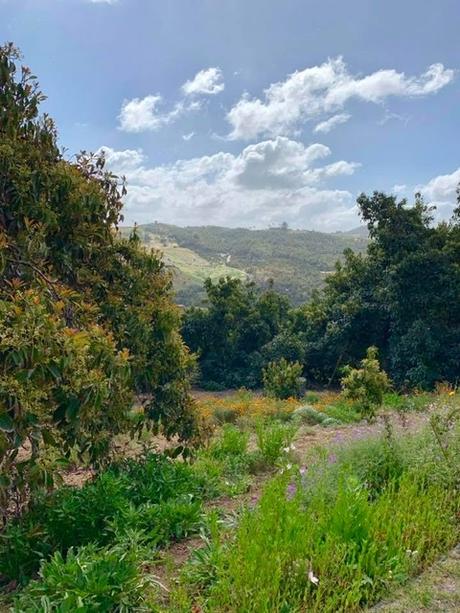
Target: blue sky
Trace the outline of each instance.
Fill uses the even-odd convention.
[[[183,225],[209,224],[266,227],[286,220],[291,226],[328,231],[352,228],[358,223],[355,200],[360,191],[387,190],[410,198],[419,189],[429,201],[438,204],[438,217],[448,218],[455,201],[455,189],[460,180],[458,137],[460,130],[460,3],[456,0],[419,1],[411,0],[322,0],[51,0],[0,0],[0,39],[15,41],[49,97],[44,107],[56,120],[62,145],[70,152],[104,149],[110,168],[127,176],[129,189],[124,212],[127,223],[158,220]]]

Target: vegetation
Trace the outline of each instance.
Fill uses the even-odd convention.
[[[261,293],[237,280],[221,280],[218,284],[206,283],[209,309],[190,309],[184,317],[183,333],[188,346],[199,354],[202,384],[257,387],[262,385],[262,370],[269,362],[283,358],[291,362],[299,361],[303,366],[303,375],[309,384],[338,384],[343,366],[357,367],[371,345],[377,348],[383,367],[398,389],[418,388],[431,389],[439,382],[446,381],[455,385],[460,375],[460,274],[458,266],[460,239],[460,217],[458,208],[449,223],[432,224],[431,210],[418,195],[415,204],[409,208],[405,200],[397,202],[395,197],[376,192],[372,197],[362,195],[358,200],[362,218],[367,224],[371,238],[365,255],[346,251],[344,263],[337,264],[335,273],[328,276],[324,290],[315,294],[312,300],[299,308],[291,308],[285,299],[270,289]]]
[[[127,429],[134,391],[149,392],[144,421],[138,420],[136,427],[162,428],[167,435],[189,436],[193,429],[193,414],[189,394],[189,374],[193,363],[179,335],[179,314],[170,297],[171,277],[156,254],[143,251],[135,234],[125,241],[115,238],[125,189],[123,181],[104,170],[104,159],[82,153],[71,163],[59,152],[55,127],[49,116],[39,116],[39,107],[44,98],[32,73],[19,65],[20,55],[12,44],[0,48],[0,490],[0,515],[5,516],[14,500],[18,513],[31,487],[51,487],[53,468],[46,450],[51,447],[69,457],[73,449],[93,463],[101,463],[110,451],[111,436]]]
[[[290,397],[300,397],[305,384],[305,379],[301,377],[302,369],[302,365],[298,362],[289,362],[284,358],[278,361],[270,362],[262,372],[264,391],[270,396],[281,399],[286,399]]]
[[[171,276],[157,252],[143,249],[138,229],[123,239],[118,235],[125,181],[104,170],[104,159],[84,152],[70,162],[59,152],[54,122],[38,113],[44,95],[12,44],[0,48],[0,508],[0,604],[17,611],[296,611],[352,611],[367,607],[422,570],[460,539],[460,428],[458,384],[460,357],[460,206],[449,223],[432,225],[431,210],[418,196],[413,207],[380,193],[357,199],[371,238],[365,255],[349,252],[310,302],[295,308],[269,284],[263,291],[245,278],[206,279],[208,306],[180,313],[172,301]],[[176,543],[201,534],[204,544],[188,559],[166,568],[167,551]],[[265,395],[246,389],[219,395],[201,393],[194,404],[189,393],[197,359],[201,384],[216,390],[230,386],[265,387]],[[283,244],[303,236],[283,228],[267,231],[283,260]],[[320,389],[318,384],[336,385],[341,377],[342,392]],[[201,245],[200,233],[190,239]],[[304,392],[307,383],[318,391]]]
[[[285,298],[271,290],[260,294],[252,283],[243,283],[238,279],[225,278],[214,284],[209,280],[205,283],[209,304],[209,309],[192,308],[185,314],[182,331],[185,342],[199,357],[201,375],[200,384],[209,389],[223,389],[227,387],[255,387],[261,384],[261,371],[264,360],[262,350],[281,330],[282,325],[288,315],[289,303]]]
[[[366,357],[361,362],[361,367],[356,369],[349,367],[345,367],[344,372],[344,376],[341,381],[344,397],[353,400],[364,417],[371,419],[375,417],[376,410],[382,405],[384,394],[389,388],[389,381],[385,372],[381,370],[377,357],[377,349],[373,347],[368,348]]]
[[[322,287],[328,274],[333,271],[336,261],[342,258],[344,250],[348,248],[358,252],[364,251],[368,242],[367,233],[357,229],[356,233],[325,233],[301,230],[292,230],[285,227],[256,230],[208,226],[202,227],[181,227],[159,223],[138,225],[138,234],[145,245],[156,248],[164,253],[166,261],[173,271],[175,288],[178,302],[187,306],[200,306],[206,299],[206,293],[203,289],[203,281],[209,277],[215,282],[221,277],[229,276],[243,281],[248,278],[261,288],[266,289],[273,282],[275,290],[285,296],[295,305],[299,305],[310,299],[314,290]],[[128,236],[132,228],[120,228],[123,235]]]
[[[401,583],[430,563],[439,552],[454,545],[460,536],[458,520],[458,470],[439,451],[437,436],[428,431],[414,437],[396,438],[390,428],[383,438],[356,443],[310,460],[307,466],[286,468],[269,483],[255,509],[245,508],[233,535],[221,531],[207,547],[213,552],[208,557],[201,553],[190,561],[194,574],[185,569],[183,587],[176,595],[171,610],[187,611],[193,605],[207,611],[242,610],[246,611],[293,610],[331,611],[359,609],[375,602],[393,586]],[[442,442],[449,450],[459,454],[458,424]],[[197,586],[193,584],[194,577],[198,578]]]

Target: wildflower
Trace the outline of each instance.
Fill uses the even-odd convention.
[[[310,568],[310,570],[308,573],[308,578],[312,584],[317,585],[319,582],[319,578],[315,576],[312,570]]]
[[[300,467],[299,470],[301,476],[305,475],[307,471],[307,467],[304,465]]]
[[[290,451],[290,447],[288,446],[289,447],[284,447],[283,450],[286,454],[287,453]]]
[[[295,497],[297,490],[297,486],[295,482],[292,482],[288,484],[286,491],[286,496],[287,500],[291,500]]]
[[[329,464],[333,464],[336,463],[337,459],[337,455],[335,453],[331,453],[328,458],[328,462]]]
[[[292,468],[292,464],[288,463],[286,466],[287,471],[288,470],[291,470]]]

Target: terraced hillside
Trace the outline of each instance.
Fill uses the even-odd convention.
[[[356,233],[323,233],[311,231],[274,228],[264,230],[236,229],[212,226],[194,227],[185,227],[156,223],[139,226],[139,236],[145,244],[160,249],[164,254],[166,263],[174,269],[177,301],[186,305],[199,304],[203,299],[203,281],[208,277],[215,279],[227,275],[244,279],[248,277],[263,287],[271,278],[277,290],[286,293],[296,305],[308,300],[314,289],[320,287],[336,262],[347,248],[359,251],[364,251],[368,240],[357,228]],[[121,232],[127,233],[132,229],[124,227]]]

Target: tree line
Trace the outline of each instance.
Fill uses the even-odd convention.
[[[214,284],[206,282],[207,308],[189,308],[184,317],[182,331],[185,342],[199,357],[201,384],[211,389],[240,386],[254,387],[261,386],[264,368],[273,361],[300,362],[307,384],[329,385],[338,383],[344,365],[357,365],[371,346],[376,347],[382,364],[397,388],[432,388],[437,382],[446,381],[456,385],[460,376],[460,202],[449,221],[433,224],[433,210],[417,193],[414,204],[383,193],[375,192],[370,196],[363,194],[357,200],[361,217],[368,227],[370,239],[366,254],[346,250],[344,262],[336,264],[335,271],[326,278],[324,289],[315,293],[311,301],[297,308],[292,308],[287,299],[272,289],[261,293],[253,284],[227,278]]]

